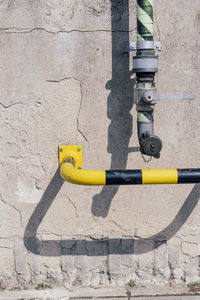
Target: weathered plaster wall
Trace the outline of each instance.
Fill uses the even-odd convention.
[[[194,93],[198,96],[195,102],[179,101],[159,103],[156,107],[155,118],[155,133],[162,138],[164,145],[160,160],[153,160],[147,165],[138,151],[135,108],[133,104],[133,93],[134,78],[130,79],[131,59],[122,53],[123,46],[136,39],[135,20],[135,0],[131,0],[128,25],[128,0],[96,0],[9,0],[0,2],[0,57],[1,173],[0,182],[1,190],[0,213],[0,279],[2,288],[7,288],[35,286],[42,282],[50,282],[54,285],[99,287],[108,286],[123,286],[132,279],[139,285],[194,282],[199,279],[200,249],[200,208],[199,204],[200,190],[199,185],[120,187],[83,187],[63,183],[59,176],[57,150],[59,144],[82,144],[84,148],[84,166],[89,169],[157,168],[198,167],[200,159],[199,115],[200,111],[199,97],[200,91],[199,79],[200,71],[200,11],[199,0],[155,0],[155,37],[162,42],[163,50],[159,63],[159,72],[156,85],[161,93]]]

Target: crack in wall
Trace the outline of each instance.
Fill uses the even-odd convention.
[[[40,233],[39,231],[37,237],[38,235],[38,237],[42,235],[49,236],[56,236],[61,238],[62,236],[62,234],[60,234],[53,232],[40,231]]]
[[[8,240],[8,239],[12,240],[17,238],[21,239],[23,237],[19,235],[11,235],[4,237],[0,237],[0,240]]]
[[[42,164],[42,163],[40,158],[41,166],[44,172],[46,177],[50,176],[49,175],[48,173],[47,175],[47,172],[45,168]]]
[[[117,227],[119,227],[117,228],[124,232],[127,231],[129,231],[129,229],[127,229],[122,226],[115,221],[113,220],[109,220],[109,223],[111,223],[115,225]]]
[[[83,93],[82,84],[80,80],[75,79],[78,81],[79,81],[80,87],[80,96],[81,94],[80,100],[80,104],[78,112],[76,118],[77,126],[77,130],[85,140],[89,145],[89,142],[86,136],[82,131],[80,128],[80,124],[79,120],[80,114],[82,107],[83,97]]]
[[[106,242],[107,252],[105,264],[106,271],[106,275],[109,283],[111,284],[112,282],[112,278],[110,270],[109,255],[109,244],[110,243]]]
[[[30,28],[21,28],[9,27],[7,28],[0,28],[0,32],[1,31],[7,34],[22,34],[31,33],[35,31],[44,31],[47,33],[53,34],[66,33],[71,33],[75,32],[82,33],[91,33],[102,32],[115,33],[113,32],[125,33],[129,32],[130,33],[134,32],[136,29],[136,27],[130,30],[119,30],[101,29],[85,30],[77,29],[63,30],[51,31],[41,27],[37,27],[29,29]],[[11,30],[16,30],[14,31],[9,31]]]
[[[0,101],[0,105],[5,109],[8,109],[13,106],[21,104],[21,105],[25,105],[24,104],[23,102],[18,102],[8,105],[6,105],[1,102]]]
[[[78,219],[79,217],[77,210],[77,208],[73,201],[72,201],[70,197],[68,197],[69,202],[70,202],[73,207],[75,211],[76,218]]]
[[[49,79],[51,80],[45,80],[48,82],[53,83],[57,83],[67,80],[75,79],[72,77],[66,77],[58,80],[52,79],[53,80]]]
[[[23,227],[23,223],[22,214],[20,210],[14,206],[6,202],[3,198],[1,192],[0,195],[0,200],[9,207],[13,208],[15,210],[19,213],[21,226]]]

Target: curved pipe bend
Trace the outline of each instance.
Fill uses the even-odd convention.
[[[67,162],[63,162],[60,168],[60,173],[62,178],[68,182],[75,184],[82,185],[104,185],[106,184],[105,180],[106,176],[105,175],[105,171],[101,171],[83,170],[82,169],[80,170],[76,169],[72,164]]]

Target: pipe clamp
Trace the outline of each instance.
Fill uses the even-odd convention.
[[[132,51],[143,50],[154,50],[156,55],[159,55],[162,51],[162,47],[161,42],[147,41],[139,41],[135,42],[131,42],[130,45],[125,47],[124,49],[124,53],[128,53]]]

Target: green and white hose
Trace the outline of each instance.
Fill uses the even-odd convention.
[[[153,41],[153,37],[154,33],[153,28],[153,0],[137,0],[137,30],[138,32],[137,37],[137,41]]]

